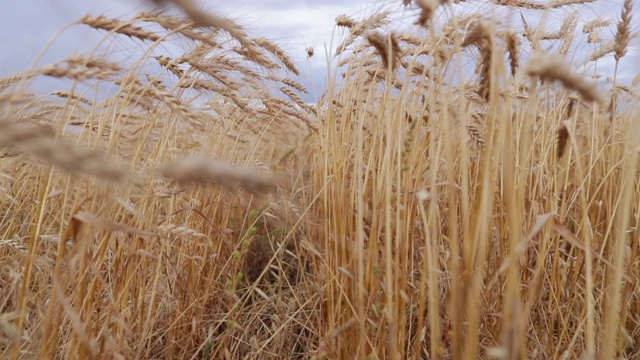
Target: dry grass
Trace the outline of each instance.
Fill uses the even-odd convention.
[[[481,13],[453,18],[457,2],[402,1],[415,11],[418,27],[391,33],[389,12],[381,11],[362,20],[340,15],[335,21],[342,34],[329,84],[316,105],[304,103],[301,69],[276,43],[264,38],[253,39],[238,24],[198,9],[191,0],[153,1],[174,6],[187,17],[144,12],[127,20],[88,15],[76,24],[107,33],[96,51],[0,80],[0,358],[253,359],[425,358],[430,359],[607,359],[640,357],[640,207],[637,83],[597,86],[573,65],[574,33],[581,16],[578,1],[499,1],[497,5],[519,10],[550,12],[572,6],[559,33],[546,34],[522,17],[524,29],[511,29]],[[581,29],[586,34],[614,35],[595,51],[613,53],[616,65],[627,52],[633,29],[630,0],[624,2],[619,23],[591,20]],[[127,40],[142,48],[142,56],[127,63],[113,59],[111,46]],[[34,94],[34,78],[63,78],[70,87],[48,94]],[[556,48],[559,58],[540,53],[544,48]],[[476,73],[468,68],[478,57]],[[183,53],[164,53],[182,46]]]

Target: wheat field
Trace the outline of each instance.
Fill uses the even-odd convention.
[[[640,357],[640,126],[640,75],[631,80],[622,64],[634,38],[633,0],[616,3],[616,18],[582,18],[586,0],[503,0],[493,4],[516,20],[509,24],[482,6],[474,8],[464,1],[405,0],[365,17],[338,15],[328,53],[327,83],[315,103],[306,102],[305,71],[276,41],[254,36],[239,24],[184,0],[172,0],[160,8],[119,20],[89,13],[73,24],[103,36],[92,51],[0,79],[0,359],[634,359]],[[404,30],[391,29],[392,15],[405,10],[415,22]],[[121,59],[117,46],[126,44],[140,51],[140,58]],[[38,94],[39,80],[60,82],[60,91]],[[323,56],[321,49],[308,48],[307,56]]]

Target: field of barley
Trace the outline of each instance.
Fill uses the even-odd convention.
[[[640,111],[640,68],[628,66],[636,34],[633,0],[606,3],[615,9],[615,18],[585,16],[589,0],[504,0],[488,1],[402,0],[362,17],[337,14],[332,44],[303,49],[309,57],[327,57],[326,84],[314,102],[308,102],[304,68],[275,41],[250,33],[239,21],[231,21],[188,0],[166,0],[163,7],[118,19],[89,13],[72,25],[103,36],[93,50],[0,79],[0,359],[636,359],[640,357]],[[401,11],[414,23],[397,26],[392,18]],[[119,45],[138,50],[140,57],[123,57]],[[61,84],[56,92],[40,93],[41,84]]]

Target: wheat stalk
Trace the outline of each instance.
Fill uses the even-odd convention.
[[[53,65],[46,66],[34,71],[43,75],[60,78],[64,77],[80,81],[84,81],[92,78],[105,80],[119,73],[121,69],[119,65],[104,60],[91,57],[86,57],[78,55],[73,55],[61,62]],[[62,65],[66,62],[66,66]]]
[[[594,84],[587,82],[584,78],[573,73],[567,65],[558,58],[547,55],[542,55],[538,54],[531,57],[526,69],[527,75],[538,77],[544,81],[560,81],[566,88],[578,91],[582,97],[589,101],[603,102]]]
[[[416,24],[424,27],[428,27],[428,24],[432,17],[437,7],[442,4],[445,0],[415,0],[416,5],[421,9],[419,17],[416,22]]]
[[[589,61],[593,62],[598,60],[603,57],[615,51],[615,43],[614,41],[610,41],[603,44],[592,54],[589,57]]]
[[[274,176],[252,169],[235,167],[220,161],[214,161],[201,158],[191,157],[167,164],[157,169],[159,175],[185,183],[196,183],[205,184],[214,183],[229,188],[234,188],[238,186],[248,190],[261,193],[268,192],[274,189],[276,185]]]
[[[507,51],[508,51],[511,73],[512,77],[515,77],[519,66],[519,46],[520,44],[518,39],[516,33],[512,31],[508,31],[506,34]]]
[[[78,174],[82,173],[92,175],[99,178],[115,182],[124,180],[127,176],[127,172],[122,166],[104,161],[102,153],[97,150],[72,146],[52,137],[49,131],[32,126],[24,126],[20,124],[14,123],[7,119],[0,119],[0,147],[4,147],[14,149],[21,153],[28,154],[71,173]]]
[[[101,29],[136,38],[143,40],[157,41],[161,38],[153,33],[146,31],[139,27],[134,26],[130,23],[119,21],[121,20],[107,18],[103,16],[98,16],[86,15],[77,22],[83,24],[93,27],[96,29]]]
[[[596,2],[598,0],[553,0],[549,3],[548,7],[552,9],[556,9],[567,6],[571,6],[576,5]]]
[[[158,62],[162,66],[168,69],[168,70],[179,78],[182,78],[184,75],[184,71],[178,67],[177,62],[176,62],[172,59],[169,57],[163,56],[159,55],[161,56],[156,56],[154,57]]]
[[[240,42],[241,44],[249,49],[253,48],[253,44],[249,40],[245,32],[241,27],[229,20],[210,13],[204,12],[195,5],[193,0],[168,0],[179,8],[197,24],[199,25],[222,29],[229,33],[234,38]]]
[[[275,55],[284,66],[295,75],[299,75],[299,71],[295,65],[291,57],[290,57],[276,44],[272,41],[268,39],[264,38],[260,38],[255,40],[255,44],[265,49]]]
[[[565,152],[569,139],[569,131],[566,121],[562,121],[557,131],[556,140],[556,153],[557,159],[561,159]]]
[[[494,49],[493,29],[486,21],[476,21],[467,32],[461,46],[466,47],[474,44],[480,51],[480,55],[481,59],[478,65],[480,69],[480,77],[478,93],[485,101],[489,101],[490,91],[493,81],[493,77],[491,73],[491,69]]]
[[[31,72],[28,72],[24,73],[13,76],[8,77],[0,78],[0,92],[2,92],[14,84],[20,81],[30,79],[37,75],[36,74],[36,73]]]
[[[335,20],[336,25],[340,27],[344,27],[348,29],[350,29],[354,27],[356,23],[355,21],[344,14],[337,16]]]
[[[390,33],[386,36],[378,32],[371,32],[366,34],[366,38],[369,42],[376,49],[382,60],[384,68],[390,68],[393,70],[397,67],[398,61],[401,57],[402,53],[397,40],[394,34]]]
[[[219,42],[217,41],[218,37],[217,29],[213,29],[205,26],[196,26],[196,23],[187,19],[173,15],[169,15],[158,13],[141,12],[133,19],[137,21],[154,22],[172,33],[177,33],[187,38],[208,46],[212,48],[216,48],[220,46]]]
[[[93,103],[92,101],[85,98],[69,92],[63,91],[55,91],[50,94],[57,96],[61,98],[65,98],[83,103],[92,107]]]
[[[478,127],[472,124],[467,124],[466,126],[468,134],[472,141],[476,144],[478,148],[482,148],[485,143],[484,137],[483,137],[482,133]]]
[[[632,15],[631,16],[633,0],[625,0],[623,8],[621,15],[621,20],[618,24],[614,47],[615,54],[614,57],[617,62],[626,54],[629,41],[630,37],[630,26]]]
[[[545,10],[548,8],[547,5],[521,0],[498,0],[493,2],[498,5],[513,7],[531,10]]]
[[[593,32],[597,29],[611,25],[611,21],[607,19],[595,19],[585,23],[585,24],[582,29],[582,32],[586,34],[590,34]]]
[[[573,12],[571,15],[566,18],[560,30],[563,35],[562,39],[563,39],[562,43],[558,52],[559,55],[564,56],[568,53],[569,48],[574,38],[575,34],[575,30],[577,26],[576,18],[578,14],[577,12]]]

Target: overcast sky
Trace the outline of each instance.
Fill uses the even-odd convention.
[[[372,0],[244,0],[232,1],[204,0],[199,2],[204,9],[239,20],[253,37],[264,36],[274,40],[296,59],[300,68],[309,80],[309,67],[313,67],[313,77],[321,79],[326,68],[326,59],[324,55],[324,44],[330,42],[337,15],[369,15],[383,3],[395,5],[399,10],[397,17],[407,23],[415,19],[417,13],[413,10],[402,10],[401,0],[376,1]],[[139,11],[151,9],[146,2],[139,0],[17,0],[3,2],[3,19],[0,23],[0,76],[15,74],[29,67],[34,59],[62,28],[88,13],[124,18],[132,17]],[[63,36],[56,41],[39,62],[41,66],[64,58],[73,52],[86,52],[89,45],[102,38],[104,34],[83,26],[75,25],[63,32]],[[616,21],[620,18],[621,0],[602,0],[583,11],[578,18],[584,21],[577,26],[580,32],[583,22],[598,16]],[[621,66],[626,78],[631,78],[640,71],[640,59],[637,38],[632,44],[630,55]],[[473,11],[493,11],[488,1],[468,1]],[[305,48],[313,46],[317,55],[307,64]],[[604,69],[612,67],[613,61],[611,56],[598,67]],[[640,21],[639,4],[635,4],[634,21]],[[631,30],[639,31],[637,25]],[[515,19],[519,26],[519,15]],[[552,16],[549,24],[554,24]],[[578,55],[576,59],[585,58]]]
[[[152,9],[144,2],[137,0],[21,0],[6,2],[3,6],[3,20],[0,24],[0,75],[18,72],[29,66],[31,62],[64,26],[80,18],[86,13],[101,14],[113,17],[128,18],[134,16],[139,11]],[[366,10],[365,1],[322,1],[246,0],[225,2],[209,0],[201,2],[203,8],[236,19],[255,37],[264,36],[276,41],[292,55],[299,59],[304,59],[306,46],[316,46],[319,50],[324,42],[330,40],[335,17],[341,14],[353,14]],[[74,51],[82,51],[94,39],[99,39],[104,35],[83,26],[75,26],[64,31],[64,36],[53,45],[54,49],[48,51],[41,64],[57,60]]]

